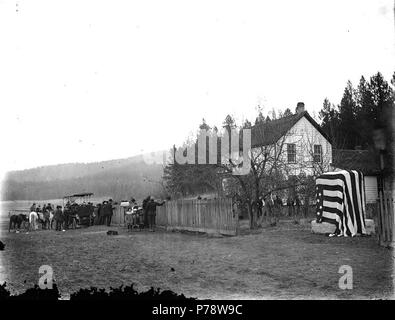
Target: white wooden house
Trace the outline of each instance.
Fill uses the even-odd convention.
[[[304,108],[304,103],[298,102],[295,114],[275,120],[263,122],[252,127],[251,136],[252,152],[256,154],[261,153],[263,149],[267,150],[272,156],[276,158],[281,168],[287,176],[304,174],[313,176],[328,171],[332,162],[332,146],[330,140],[317,123]]]

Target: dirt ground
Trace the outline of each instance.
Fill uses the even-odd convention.
[[[2,230],[0,238],[6,245],[5,251],[0,251],[0,284],[5,280],[13,293],[21,292],[37,283],[39,278],[38,270],[41,265],[49,265],[53,267],[55,281],[66,299],[70,292],[91,286],[111,288],[134,283],[139,291],[153,287],[172,290],[190,297],[220,299],[356,299],[393,298],[393,250],[379,247],[374,237],[344,238],[333,238],[312,234],[308,225],[295,225],[283,221],[279,226],[264,228],[251,234],[247,232],[239,236],[218,238],[199,235],[160,231],[153,233],[136,231],[130,234],[123,228],[110,228],[119,232],[117,236],[106,236],[107,227],[99,226],[63,232],[39,231],[28,233],[9,233]],[[350,265],[353,271],[353,290],[340,290],[338,284],[340,276],[338,272],[341,265]]]

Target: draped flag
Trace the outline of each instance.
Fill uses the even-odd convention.
[[[328,222],[336,225],[338,234],[346,236],[354,236],[357,234],[365,234],[365,214],[364,177],[362,172],[354,170],[342,170],[335,172],[330,172],[323,174],[316,179],[316,202],[317,222]]]

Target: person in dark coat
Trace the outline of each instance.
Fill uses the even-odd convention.
[[[277,224],[279,217],[281,213],[282,202],[280,198],[276,195],[274,195],[274,199],[272,199],[273,204],[272,207],[272,224],[275,225]]]
[[[94,223],[92,224],[97,225],[98,225],[100,220],[100,208],[101,204],[100,203],[98,204],[94,207],[93,213],[94,217]]]
[[[108,204],[107,215],[108,213],[107,218],[107,226],[110,226],[111,225],[112,215],[113,217],[113,212],[115,208],[113,205],[113,200],[111,199],[109,199]]]
[[[107,219],[108,221],[107,215],[109,214],[108,205],[108,201],[103,201],[100,212],[102,218],[101,221],[103,225],[106,225],[107,223]]]
[[[159,206],[161,206],[166,202],[164,201],[161,203],[154,201],[153,197],[152,199],[151,197],[147,204],[146,209],[148,218],[149,230],[153,232],[154,230],[155,232],[155,227],[156,211],[156,207]]]
[[[99,225],[104,225],[105,221],[105,206],[107,203],[107,201],[103,201],[101,205],[100,204],[99,212],[100,213],[98,213],[100,217],[99,221]]]
[[[296,216],[298,216],[299,218],[300,210],[301,202],[298,195],[296,195],[295,198],[294,204],[296,211]]]
[[[63,213],[61,209],[61,206],[57,206],[57,209],[55,210],[54,217],[53,217],[55,221],[55,229],[56,231],[60,231],[62,230],[63,218]]]
[[[262,202],[262,197],[259,197],[257,201],[256,200],[257,216],[258,218],[262,216],[263,203]]]
[[[101,209],[101,214],[103,217],[103,221],[105,225],[110,226],[111,224],[111,222],[113,211],[112,199],[108,200],[110,201],[105,201]]]
[[[50,212],[47,206],[44,205],[42,210],[43,214],[43,221],[42,223],[43,229],[50,229]]]
[[[148,197],[144,199],[142,203],[143,215],[144,224],[144,228],[148,228],[149,226],[147,210],[147,205],[151,198],[151,196],[148,196]]]
[[[288,196],[287,200],[288,214],[289,217],[293,216],[294,210],[294,201],[291,196]]]

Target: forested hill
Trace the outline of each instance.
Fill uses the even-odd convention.
[[[130,158],[92,163],[76,163],[53,165],[18,171],[12,171],[7,174],[3,182],[1,200],[42,200],[60,198],[65,195],[83,192],[93,192],[97,197],[108,196],[118,200],[123,199],[127,199],[132,196],[136,198],[141,198],[151,194],[162,195],[163,189],[160,182],[163,174],[163,166],[159,164],[149,164],[144,161],[142,155]]]

